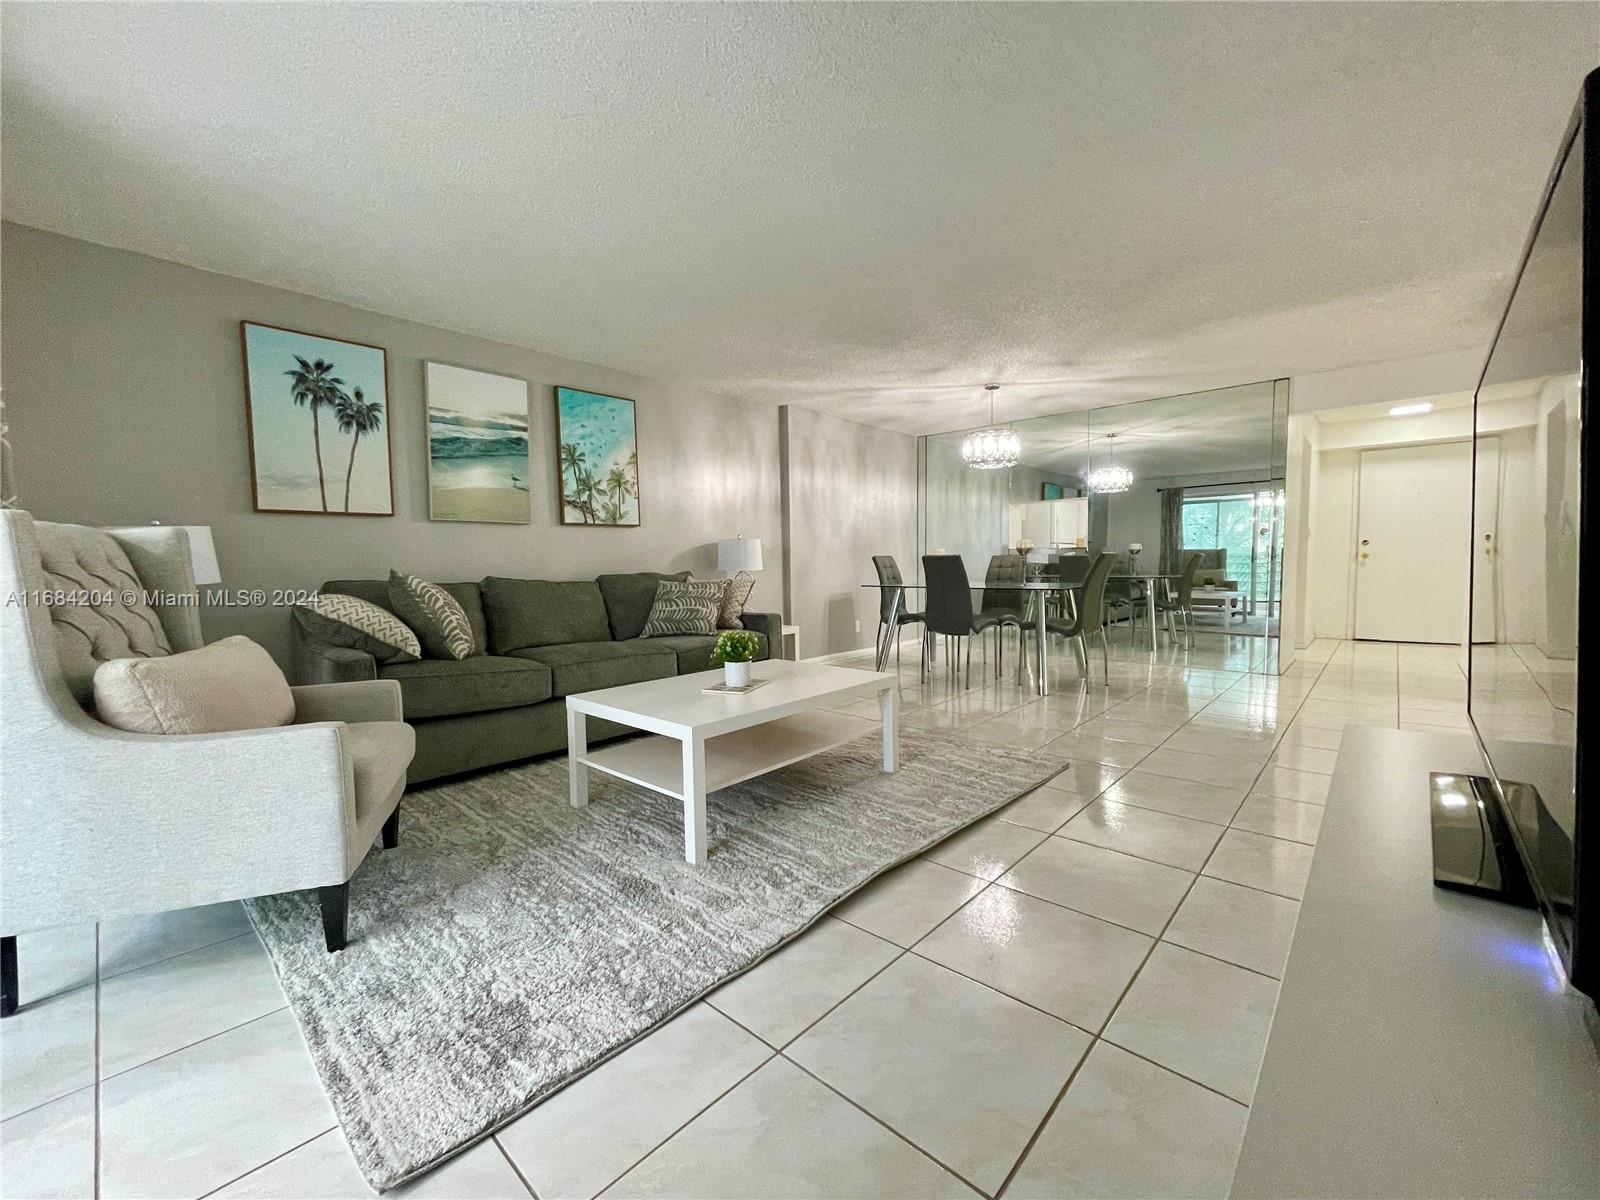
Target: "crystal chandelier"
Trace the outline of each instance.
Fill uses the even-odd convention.
[[[1009,468],[1019,460],[1021,447],[1020,436],[1014,429],[994,425],[994,393],[998,390],[999,384],[984,385],[990,400],[990,426],[970,433],[963,439],[961,451],[966,467],[982,470]]]
[[[1108,465],[1094,469],[1088,474],[1087,483],[1089,491],[1099,494],[1112,494],[1126,492],[1131,488],[1133,481],[1133,473],[1128,468],[1116,466],[1114,462],[1114,442],[1117,434],[1107,434],[1107,440],[1111,443],[1108,453]]]

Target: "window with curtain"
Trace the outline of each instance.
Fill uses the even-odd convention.
[[[1185,550],[1224,549],[1227,553],[1227,572],[1254,601],[1277,600],[1278,574],[1276,567],[1281,551],[1282,524],[1275,511],[1281,504],[1281,490],[1257,491],[1184,498],[1182,521],[1183,546]]]

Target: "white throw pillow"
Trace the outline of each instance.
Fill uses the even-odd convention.
[[[291,723],[295,716],[295,701],[285,676],[265,650],[247,637],[232,636],[198,649],[161,657],[116,659],[100,664],[93,676],[93,698],[98,719],[120,730],[153,734],[198,734],[280,726]]]

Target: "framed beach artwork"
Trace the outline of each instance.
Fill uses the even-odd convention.
[[[386,352],[380,347],[334,339],[283,328],[240,321],[246,383],[247,425],[255,512],[392,516],[392,472]]]
[[[628,399],[557,386],[557,455],[561,523],[619,527],[640,525],[640,491],[634,402]]]
[[[529,386],[525,380],[429,361],[423,363],[428,437],[429,516],[432,520],[530,524],[531,520],[529,484]]]
[[[1041,482],[1041,499],[1046,501],[1057,500],[1065,498],[1065,490],[1062,484],[1051,482]]]

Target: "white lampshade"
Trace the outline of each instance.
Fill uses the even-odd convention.
[[[223,582],[212,535],[209,526],[176,526],[187,533],[192,569],[198,587]]]
[[[749,538],[738,537],[731,539],[720,539],[717,544],[718,548],[717,565],[719,570],[725,572],[758,571],[763,569],[762,545],[759,538]]]

